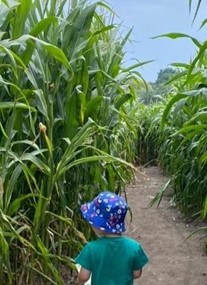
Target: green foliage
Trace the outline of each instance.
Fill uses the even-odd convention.
[[[155,103],[150,105],[139,105],[138,114],[138,129],[137,152],[137,160],[138,164],[145,165],[152,164],[157,165],[158,161],[159,149],[160,125],[162,113],[163,111],[164,103]]]
[[[157,102],[165,102],[165,98],[168,94],[169,93],[173,92],[175,88],[173,78],[179,74],[179,70],[177,69],[171,68],[167,68],[162,70],[160,70],[158,74],[157,78],[155,82],[150,82],[146,85],[148,86],[144,86],[138,91],[138,95],[139,101],[140,101],[146,105],[153,104]]]
[[[193,22],[195,20],[201,6],[202,0],[197,0],[197,4],[194,15]],[[193,0],[189,0],[189,10],[191,11],[192,10],[192,6]]]
[[[157,78],[155,82],[155,84],[159,86],[165,84],[176,74],[176,70],[172,68],[167,68],[163,70],[163,69],[160,70],[158,74]]]
[[[206,188],[206,172],[207,168],[206,129],[207,129],[206,120],[207,91],[206,86],[206,55],[203,51],[205,46],[205,42],[199,46],[198,54],[190,65],[176,63],[176,65],[183,69],[172,79],[176,87],[173,93],[169,94],[165,103],[163,103],[161,116],[159,110],[153,115],[152,110],[155,109],[154,105],[147,107],[146,115],[148,112],[151,123],[147,125],[145,132],[153,137],[155,146],[158,146],[158,156],[160,164],[165,172],[171,175],[171,184],[174,190],[174,195],[173,200],[186,215],[197,216],[206,217],[206,199],[207,195]],[[145,135],[145,142],[147,142],[149,135]],[[157,128],[157,132],[154,133],[155,128]]]
[[[123,48],[129,37],[130,32],[122,38],[118,36],[118,27],[113,24],[110,7],[101,2],[90,4],[85,1],[60,1],[56,0],[44,1],[39,0],[29,1],[0,1],[0,100],[0,193],[1,197],[0,206],[0,274],[5,284],[13,284],[14,280],[18,284],[33,284],[38,277],[39,283],[64,284],[58,268],[63,265],[74,269],[72,257],[81,247],[82,236],[79,229],[87,235],[88,230],[79,215],[80,203],[90,199],[100,191],[107,189],[118,192],[124,191],[126,184],[133,175],[134,147],[136,135],[136,121],[129,111],[130,105],[135,97],[134,88],[129,86],[130,80],[139,81],[139,77],[133,71],[133,67],[123,68],[122,61],[124,54]]]
[[[157,157],[162,168],[171,178],[157,194],[150,205],[157,203],[158,207],[165,191],[170,183],[173,188],[174,192],[172,199],[173,204],[176,204],[186,216],[193,218],[197,217],[206,220],[207,212],[207,193],[206,186],[207,178],[206,174],[207,168],[207,151],[206,144],[207,138],[206,134],[207,126],[206,122],[207,114],[207,92],[206,69],[207,64],[206,49],[206,40],[202,43],[195,38],[185,34],[177,33],[169,33],[158,37],[167,37],[171,39],[184,38],[189,38],[197,48],[197,54],[190,64],[182,63],[174,63],[171,65],[179,69],[167,83],[174,87],[171,93],[165,90],[165,99],[160,104],[159,108],[157,108],[157,103],[152,105],[153,99],[150,105],[144,107],[145,111],[139,109],[138,113],[145,113],[141,117],[140,121],[145,128],[139,130],[138,135],[139,139],[142,138],[145,152],[149,144],[149,138],[153,145],[152,149],[156,149]],[[202,1],[197,1],[193,22],[195,20]],[[204,226],[191,233],[188,237],[200,231],[206,232],[207,228]],[[207,22],[206,19],[201,24],[202,29]],[[189,1],[189,7],[192,8],[192,1]],[[204,253],[206,250],[206,243],[204,243]],[[148,158],[146,164],[150,162]]]

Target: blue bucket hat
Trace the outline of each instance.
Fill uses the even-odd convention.
[[[81,211],[85,219],[94,227],[104,231],[108,233],[121,233],[125,231],[125,225],[124,221],[128,208],[126,201],[121,197],[111,192],[107,191],[101,193],[92,201],[81,206]]]

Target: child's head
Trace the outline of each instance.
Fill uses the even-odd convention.
[[[101,193],[92,201],[81,206],[81,210],[84,218],[95,228],[107,233],[113,234],[117,234],[121,233],[125,231],[125,225],[124,221],[128,208],[126,201],[122,197],[110,192],[106,191]]]

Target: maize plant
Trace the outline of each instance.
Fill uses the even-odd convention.
[[[177,63],[171,64],[180,70],[171,81],[175,87],[173,93],[168,95],[167,101],[163,104],[161,117],[159,108],[151,118],[151,122],[147,127],[146,133],[156,139],[158,144],[158,156],[160,164],[166,173],[171,175],[171,182],[174,192],[173,200],[186,216],[199,217],[205,219],[207,214],[207,193],[206,186],[207,178],[206,174],[207,166],[207,151],[206,144],[207,138],[206,134],[207,126],[206,122],[207,114],[207,84],[206,77],[207,59],[206,55],[207,41],[201,42],[195,38],[185,34],[177,33],[169,33],[158,37],[167,37],[171,39],[183,38],[184,37],[189,39],[196,45],[197,53],[195,57],[189,64]],[[202,2],[198,0],[196,8],[195,17]],[[150,111],[154,106],[147,111],[151,115],[153,111]],[[206,20],[200,26],[204,28]],[[191,9],[192,1],[188,1]],[[144,121],[149,121],[148,116]],[[161,195],[156,196],[159,200]],[[153,133],[156,128],[157,132]],[[145,140],[148,140],[146,135]]]
[[[122,63],[124,54],[123,48],[130,35],[130,31],[122,38],[119,32],[120,26],[113,25],[113,12],[105,2],[90,3],[86,1],[46,0],[1,0],[0,5],[0,153],[0,271],[1,284],[56,284],[60,285],[64,284],[60,269],[62,265],[74,269],[72,256],[80,249],[83,236],[82,231],[87,235],[88,230],[79,217],[79,205],[104,189],[119,192],[124,190],[126,184],[131,178],[133,174],[134,146],[136,135],[136,121],[130,116],[129,107],[135,96],[135,91],[129,84],[132,80],[138,83],[140,79],[137,73],[132,70],[141,64],[123,68]]]

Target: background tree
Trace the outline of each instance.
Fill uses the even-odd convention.
[[[174,87],[174,82],[170,83],[171,84],[167,83],[179,72],[175,69],[171,68],[167,68],[165,69],[161,69],[158,73],[158,74],[157,78],[155,82],[148,82],[147,87],[143,85],[140,90],[137,91],[139,100],[143,103],[148,105],[149,104],[164,100],[168,93],[172,91]]]
[[[177,72],[175,69],[171,68],[164,68],[166,69],[161,69],[158,73],[157,79],[156,80],[154,84],[158,87],[163,85],[167,83]]]

